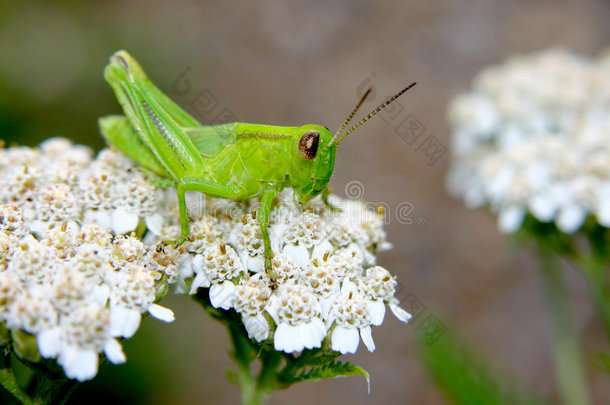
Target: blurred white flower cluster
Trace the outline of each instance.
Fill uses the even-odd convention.
[[[554,222],[562,232],[573,233],[580,229],[588,215],[594,215],[600,225],[610,227],[610,92],[610,53],[595,60],[583,58],[562,50],[549,50],[537,54],[516,57],[503,64],[486,68],[475,78],[472,90],[455,98],[448,109],[452,129],[453,162],[448,181],[450,192],[464,199],[469,207],[487,206],[498,215],[499,229],[506,234],[519,230],[528,212],[540,222]]]
[[[361,337],[369,350],[375,350],[370,327],[382,324],[387,304],[401,321],[407,322],[411,316],[402,309],[394,296],[397,280],[385,269],[375,265],[375,253],[390,247],[384,236],[382,217],[361,203],[330,196],[331,209],[318,198],[305,205],[297,204],[290,188],[279,194],[271,214],[269,229],[274,255],[271,275],[265,273],[261,232],[256,216],[257,200],[240,202],[210,198],[198,193],[188,193],[187,200],[191,221],[189,238],[179,247],[165,242],[180,237],[179,215],[175,189],[158,189],[124,155],[106,148],[93,160],[90,150],[61,139],[50,139],[37,148],[15,147],[0,150],[0,326],[32,336],[41,357],[58,359],[68,377],[86,381],[97,374],[99,352],[115,364],[126,360],[117,338],[129,338],[137,331],[143,312],[165,321],[173,320],[173,312],[154,303],[164,296],[170,283],[176,292],[195,294],[199,288],[209,288],[210,305],[239,313],[250,339],[271,342],[278,351],[295,352],[322,346],[325,339],[331,349],[342,353],[355,352]]]

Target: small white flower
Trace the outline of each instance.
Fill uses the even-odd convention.
[[[286,284],[279,288],[271,298],[266,310],[271,315],[277,326],[274,337],[274,346],[276,350],[290,353],[320,347],[323,339],[326,334],[326,328],[320,316],[322,309],[315,296],[309,289],[303,286],[294,284]]]
[[[269,285],[269,280],[265,273],[258,273],[251,277],[245,277],[241,279],[235,290],[234,309],[242,315],[242,320],[250,338],[260,341],[267,339],[269,332],[269,324],[264,315],[264,311],[269,301],[272,291]]]
[[[234,304],[235,300],[235,296],[236,286],[232,282],[227,280],[221,283],[212,285],[209,293],[210,297],[210,301],[213,307],[217,308],[221,308],[226,310],[231,308]]]
[[[334,302],[329,319],[329,322],[336,324],[331,337],[331,341],[332,349],[343,354],[348,353],[355,353],[357,349],[359,341],[359,334],[370,352],[375,351],[375,347],[371,333],[371,317],[368,311],[366,298],[358,290],[355,284],[345,280],[341,289],[341,294],[338,299]]]

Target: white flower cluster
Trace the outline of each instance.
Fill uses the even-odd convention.
[[[454,99],[449,108],[450,121],[453,128],[453,163],[448,180],[449,189],[454,194],[463,198],[469,207],[489,206],[498,216],[499,229],[505,233],[512,233],[519,229],[528,213],[541,222],[554,222],[562,232],[573,233],[580,229],[588,215],[594,215],[601,226],[610,227],[610,96],[610,53],[595,60],[586,59],[561,50],[550,50],[533,55],[516,57],[503,64],[485,69],[474,79],[473,90]]]
[[[371,326],[379,326],[383,321],[386,303],[398,319],[407,323],[411,316],[402,309],[394,295],[397,281],[386,269],[375,265],[375,252],[391,247],[386,241],[380,216],[366,208],[363,203],[330,196],[330,204],[335,208],[329,208],[318,198],[303,206],[296,203],[292,191],[287,189],[279,194],[270,217],[269,230],[273,255],[271,276],[264,270],[264,247],[259,225],[255,217],[257,202],[229,203],[207,198],[203,200],[200,208],[203,214],[191,229],[191,237],[185,242],[186,250],[191,252],[190,267],[183,262],[181,268],[181,279],[188,279],[194,275],[189,291],[194,295],[200,287],[209,288],[209,298],[212,306],[227,310],[232,308],[240,314],[249,337],[260,342],[271,338],[276,350],[291,353],[322,346],[323,340],[328,336],[332,349],[342,353],[355,353],[361,338],[371,352],[375,348],[371,334]],[[161,231],[167,238],[178,233],[177,225]]]
[[[89,150],[62,139],[51,139],[42,144],[39,149],[17,147],[0,150],[0,291],[0,323],[13,332],[25,332],[32,337],[40,355],[45,358],[56,358],[68,377],[83,381],[94,377],[97,373],[99,353],[103,352],[112,363],[121,363],[126,360],[118,338],[129,338],[137,331],[143,312],[165,321],[173,321],[173,312],[154,303],[165,284],[176,275],[176,265],[171,263],[180,255],[177,250],[160,245],[145,246],[138,238],[119,234],[135,229],[139,221],[155,211],[154,203],[158,200],[155,188],[132,172],[127,180],[128,160],[113,152],[105,151],[93,162]]]
[[[387,270],[375,265],[375,252],[391,247],[385,238],[382,218],[362,203],[330,196],[331,209],[318,198],[305,205],[297,204],[290,188],[277,195],[270,217],[269,229],[274,255],[270,275],[264,269],[264,244],[256,215],[258,200],[240,202],[209,198],[199,193],[186,194],[190,217],[190,237],[179,247],[164,242],[180,237],[179,215],[175,189],[159,189],[137,169],[137,165],[116,151],[105,149],[93,160],[90,150],[61,139],[50,139],[36,149],[17,147],[0,150],[0,322],[13,332],[22,331],[34,337],[41,357],[58,359],[68,377],[86,381],[97,373],[99,352],[115,364],[126,360],[117,338],[129,338],[137,331],[143,312],[165,321],[173,320],[173,312],[154,303],[163,296],[171,283],[176,292],[195,294],[199,288],[208,288],[212,307],[234,310],[241,315],[246,331],[253,340],[273,342],[277,351],[293,352],[322,346],[325,337],[333,351],[355,353],[361,337],[369,350],[375,350],[370,327],[382,324],[387,304],[400,321],[408,322],[410,315],[400,307],[394,295],[397,281]]]

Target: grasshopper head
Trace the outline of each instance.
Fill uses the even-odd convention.
[[[299,127],[293,136],[290,154],[290,162],[289,174],[291,185],[301,202],[305,202],[319,194],[326,188],[333,171],[337,145],[351,133],[393,102],[417,83],[413,83],[408,86],[384,102],[350,128],[345,129],[366,99],[372,93],[372,88],[368,89],[334,136],[327,128],[317,125],[307,125]]]
[[[298,128],[293,136],[290,153],[290,162],[289,175],[292,187],[295,191],[300,201],[305,202],[319,194],[325,189],[329,181],[333,171],[335,158],[336,146],[330,144],[333,136],[327,128],[317,125],[306,125]]]

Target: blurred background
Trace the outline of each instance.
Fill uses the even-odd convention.
[[[341,124],[367,85],[374,88],[373,97],[362,109],[371,110],[386,97],[413,81],[419,83],[392,108],[341,143],[331,184],[334,193],[346,196],[346,184],[358,184],[360,197],[386,206],[388,237],[395,249],[380,255],[379,263],[398,276],[400,289],[396,296],[417,306],[418,318],[408,327],[388,315],[383,326],[372,331],[378,349],[372,355],[361,345],[359,353],[345,358],[363,366],[371,375],[371,395],[361,377],[302,384],[272,396],[271,404],[339,403],[418,404],[445,404],[417,360],[414,343],[425,331],[425,319],[442,320],[441,326],[457,334],[504,373],[553,400],[555,389],[547,340],[548,330],[535,266],[530,253],[508,243],[498,234],[495,220],[484,211],[468,211],[461,202],[448,197],[444,184],[449,162],[449,130],[445,118],[448,99],[467,88],[478,70],[516,54],[560,46],[593,57],[610,44],[610,2],[606,0],[546,1],[354,1],[341,0],[280,2],[268,1],[177,1],[0,2],[0,137],[10,143],[34,145],[51,136],[64,136],[98,150],[105,145],[97,129],[97,117],[121,111],[101,73],[111,52],[123,48],[136,57],[157,85],[204,123],[232,120],[280,125],[323,124],[334,130]],[[103,402],[146,404],[233,404],[239,401],[239,390],[227,382],[224,369],[231,367],[227,332],[186,297],[173,296],[163,303],[176,311],[177,319],[173,326],[146,319],[135,337],[123,343],[129,360],[124,366],[103,366],[98,378],[79,387],[71,403],[91,402],[91,395]],[[583,281],[575,270],[569,280],[583,340],[594,343],[602,338]],[[600,375],[590,374],[596,404],[610,397],[610,380]]]

